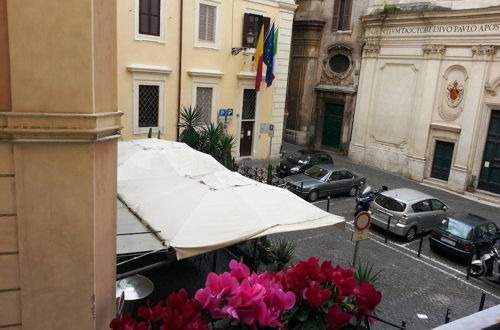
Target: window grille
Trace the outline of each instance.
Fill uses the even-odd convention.
[[[198,37],[199,41],[215,42],[215,35],[216,13],[216,7],[204,4],[200,4],[199,13],[199,18]]]
[[[242,120],[249,119],[255,119],[256,105],[256,91],[253,89],[244,89],[243,102]]]
[[[203,123],[209,124],[211,123],[212,103],[213,88],[209,87],[197,87],[196,94],[196,106],[200,109],[202,113],[202,117],[201,119]]]
[[[158,121],[159,117],[159,86],[151,85],[139,85],[139,114],[138,127],[158,127],[159,125]]]
[[[160,0],[140,0],[139,7],[139,33],[149,35],[160,36]]]

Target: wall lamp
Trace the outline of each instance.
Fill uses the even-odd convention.
[[[249,30],[246,36],[246,43],[247,45],[251,45],[253,46],[254,40],[254,34],[252,30]],[[234,55],[238,55],[241,51],[246,50],[253,47],[233,47],[231,50],[231,54]]]

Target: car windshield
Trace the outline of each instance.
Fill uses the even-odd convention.
[[[390,197],[381,194],[375,199],[376,203],[388,210],[398,212],[403,212],[406,208],[406,204],[402,202],[396,200]]]
[[[305,171],[304,174],[312,178],[319,180],[323,178],[328,172],[328,171],[324,169],[317,166],[313,166]]]
[[[440,223],[438,227],[443,230],[450,233],[451,234],[459,237],[465,239],[470,239],[472,235],[472,226],[466,223],[457,220],[452,218],[448,218],[446,219],[445,219]]]
[[[310,160],[310,156],[301,152],[302,151],[298,151],[287,157],[287,160],[291,163],[296,164],[300,162],[307,162]]]

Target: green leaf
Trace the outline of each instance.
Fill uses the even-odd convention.
[[[310,312],[310,310],[305,308],[302,308],[296,312],[295,316],[299,321],[303,322],[307,320],[309,316]]]
[[[301,329],[304,330],[312,330],[325,329],[327,328],[325,323],[324,321],[316,320],[308,320],[302,325]]]

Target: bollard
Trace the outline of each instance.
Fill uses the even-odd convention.
[[[215,250],[214,252],[213,250],[212,271],[212,272],[216,273],[217,257],[217,250]]]
[[[385,237],[385,244],[387,244],[388,240],[389,231],[390,223],[392,216],[389,216],[387,222]]]
[[[450,317],[451,309],[449,308],[447,308],[447,310],[445,318],[445,324],[450,322]]]
[[[482,311],[483,310],[485,301],[486,293],[483,292],[481,298],[480,302],[479,311]]]
[[[303,193],[303,182],[301,182],[301,193]]]
[[[420,239],[418,251],[418,257],[420,257],[421,253],[422,246],[423,242],[423,234]]]
[[[252,271],[256,272],[257,271],[256,267],[257,259],[257,247],[258,239],[254,239],[253,255],[252,258]]]
[[[330,206],[330,200],[331,198],[332,197],[328,196],[327,201],[327,206],[326,211],[329,212]]]
[[[406,328],[406,321],[402,321],[401,327],[402,326],[404,328]]]

